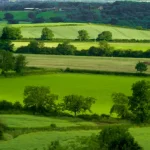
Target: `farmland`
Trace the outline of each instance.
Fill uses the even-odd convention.
[[[33,67],[51,68],[60,69],[65,69],[68,67],[74,69],[80,69],[97,70],[108,71],[125,72],[129,72],[136,73],[135,66],[139,61],[145,62],[149,62],[149,59],[145,58],[128,58],[102,57],[81,56],[69,56],[51,55],[40,55],[26,54],[25,56],[27,57],[28,65],[28,66]],[[148,68],[147,73],[150,73],[150,69],[149,70]]]
[[[29,85],[40,86],[49,86],[51,90],[51,92],[59,95],[59,101],[61,101],[64,95],[65,96],[71,94],[76,94],[86,96],[91,96],[96,98],[97,99],[96,103],[92,107],[92,111],[99,114],[106,113],[108,114],[112,104],[111,94],[114,92],[121,92],[130,95],[131,93],[131,85],[135,82],[144,79],[144,78],[140,77],[131,77],[102,75],[74,74],[65,74],[57,73],[59,74],[39,75],[34,75],[22,77],[10,78],[4,79],[6,78],[0,78],[0,99],[5,99],[13,102],[18,101],[23,102],[23,95],[24,87]],[[147,80],[150,80],[150,78],[145,78]],[[120,82],[115,82],[118,81]],[[122,87],[124,88],[119,88]]]
[[[118,49],[127,50],[129,49],[134,50],[142,50],[144,51],[150,49],[150,43],[110,43],[109,42],[110,46],[114,47],[114,49]],[[99,45],[99,43],[97,42],[73,42],[69,43],[73,45],[78,48],[77,49],[77,50],[88,49],[93,46],[94,46],[98,47]],[[13,41],[15,51],[18,47],[25,46],[26,46],[30,43],[29,42],[25,42],[21,41],[22,42],[17,41]],[[47,47],[55,47],[60,43],[56,42],[44,42],[44,45]]]
[[[89,35],[91,39],[96,39],[98,34],[102,32],[103,31],[108,31],[112,32],[113,38],[114,39],[130,39],[149,40],[150,38],[150,31],[138,30],[134,29],[117,27],[113,26],[106,25],[102,25],[82,23],[74,23],[76,24],[70,23],[47,23],[45,24],[22,24],[10,25],[12,26],[21,28],[21,33],[22,31],[23,38],[40,38],[41,32],[43,28],[43,27],[47,27],[51,29],[53,32],[55,36],[55,38],[64,39],[77,39],[78,33],[78,31],[83,29],[88,31]],[[2,28],[5,26],[1,26],[0,29],[0,34],[2,30]]]
[[[43,150],[43,148],[48,146],[48,143],[49,145],[51,141],[59,140],[63,145],[73,144],[79,137],[84,137],[92,135],[99,134],[100,130],[73,130],[69,131],[48,131],[44,132],[42,131],[25,134],[19,136],[13,139],[10,136],[10,135],[5,134],[6,137],[10,139],[7,141],[1,141],[0,144],[0,150],[9,150],[11,149],[16,150],[20,150],[20,146],[22,150],[26,150],[38,148],[38,150]],[[61,123],[61,125],[66,121],[68,126],[68,122],[66,120],[60,119],[42,117],[38,117],[25,115],[2,115],[3,119],[4,120],[8,120],[8,125],[12,124],[12,120],[13,122],[13,127],[14,125],[18,126],[19,125],[18,122],[16,122],[13,120],[20,121],[21,126],[18,127],[21,128],[23,124],[21,123],[28,123],[26,124],[31,127],[37,126],[36,121],[41,121],[42,121],[44,126],[45,121],[50,124],[52,120],[53,121],[56,121],[55,123],[59,126]],[[134,137],[137,142],[145,149],[143,150],[149,150],[149,146],[150,146],[149,142],[150,138],[150,127],[133,127],[135,128],[130,128],[129,131]],[[40,122],[38,124],[42,125],[42,123]],[[59,122],[58,123],[57,121],[61,121]],[[91,124],[89,123],[88,123],[86,124]],[[13,118],[14,120],[11,119]],[[74,120],[73,118],[72,121]]]

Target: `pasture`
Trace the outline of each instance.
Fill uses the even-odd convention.
[[[64,95],[65,96],[71,94],[76,94],[86,96],[91,96],[97,99],[95,104],[92,107],[92,109],[93,113],[97,113],[100,114],[104,113],[108,114],[110,109],[112,105],[112,101],[111,96],[113,92],[120,92],[124,93],[128,95],[131,95],[131,85],[136,82],[143,79],[150,80],[150,78],[134,77],[117,76],[105,75],[80,74],[69,74],[57,73],[55,74],[51,73],[53,74],[43,75],[34,75],[26,76],[11,78],[0,78],[0,100],[4,99],[13,102],[18,101],[23,102],[23,95],[24,87],[29,85],[40,86],[49,86],[51,90],[51,92],[59,95],[59,102],[62,101]]]
[[[109,42],[110,46],[114,47],[114,49],[128,50],[128,49],[135,50],[140,50],[145,51],[149,49],[150,49],[150,43],[110,43]],[[75,45],[73,46],[77,47],[77,50],[88,49],[93,46],[98,47],[99,45],[99,43],[97,42],[72,42],[69,44]],[[29,43],[30,42],[25,42],[13,41],[14,46],[14,50],[15,50],[19,47],[23,46],[27,46]],[[44,42],[44,45],[47,47],[58,47],[56,46],[60,43],[56,42]]]
[[[114,39],[130,39],[149,40],[150,38],[150,31],[140,30],[132,29],[128,28],[124,28],[106,25],[100,25],[88,23],[66,23],[47,23],[43,24],[18,24],[12,25],[10,26],[18,27],[20,28],[23,36],[23,38],[40,38],[41,32],[44,27],[47,27],[52,30],[55,36],[55,38],[66,39],[77,39],[78,33],[78,31],[83,29],[88,31],[90,39],[96,39],[99,33],[103,32],[104,31],[108,31],[112,32],[113,38]],[[0,33],[1,33],[3,26],[1,26],[0,29]]]
[[[147,58],[129,58],[105,57],[101,57],[83,56],[73,56],[49,55],[41,55],[25,54],[26,57],[28,62],[28,66],[46,68],[50,68],[65,69],[68,67],[74,69],[79,69],[98,70],[108,71],[125,72],[129,72],[136,73],[135,66],[139,61],[144,62],[149,62],[149,59]],[[146,73],[150,73],[150,66],[148,66],[148,71],[147,69]]]
[[[64,118],[63,117],[59,118],[55,117],[48,118],[50,117],[44,117],[28,115],[0,115],[0,120],[4,123],[9,127],[24,128],[29,127],[27,128],[34,127],[50,127],[50,124],[56,124],[57,127],[66,127],[79,126],[83,125],[82,126],[95,126],[97,125],[91,122],[87,122],[80,119],[66,118],[68,117]]]

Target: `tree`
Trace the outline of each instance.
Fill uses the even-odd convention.
[[[13,45],[12,42],[9,40],[0,40],[0,49],[8,51],[13,51],[14,47],[14,43]]]
[[[12,53],[5,51],[0,51],[0,69],[2,69],[2,74],[6,75],[5,74],[6,72],[10,70],[13,70],[14,66],[14,60],[15,60]]]
[[[28,14],[28,18],[33,19],[37,18],[36,17],[36,14],[32,12],[29,12]]]
[[[9,20],[13,20],[14,18],[13,14],[9,13],[5,13],[4,15],[4,19]]]
[[[118,117],[120,117],[124,119],[124,118],[128,118],[129,116],[129,109],[128,104],[129,100],[127,96],[122,93],[113,93],[112,96],[113,101],[114,105],[112,107],[110,111],[111,115],[113,113],[117,113]]]
[[[24,100],[25,108],[32,110],[34,113],[38,113],[51,112],[55,111],[56,103],[55,105],[55,100],[59,99],[58,98],[58,95],[52,94],[51,93],[49,87],[41,86],[26,86],[24,90]]]
[[[58,54],[67,55],[74,55],[75,51],[77,50],[75,46],[70,44],[68,41],[63,42],[62,44],[58,44],[58,47],[57,45],[56,50]]]
[[[135,121],[139,123],[143,123],[148,121],[150,118],[150,82],[148,81],[142,80],[137,82],[132,85],[132,95],[133,96],[129,97],[129,108],[131,111],[135,116]]]
[[[15,57],[15,60],[14,69],[16,72],[17,73],[23,73],[23,71],[25,68],[27,64],[26,57],[23,55],[19,55]]]
[[[2,34],[1,39],[8,40],[15,40],[23,38],[22,37],[20,28],[10,27],[4,27],[2,31]]]
[[[78,33],[78,39],[81,41],[85,41],[89,39],[89,36],[87,31],[85,30],[79,30]]]
[[[48,28],[46,27],[42,29],[42,33],[41,38],[43,40],[52,40],[54,36],[53,32],[51,32],[53,31]]]
[[[126,128],[119,126],[114,126],[110,127],[107,127],[105,128],[101,131],[99,137],[98,135],[99,141],[100,149],[105,150],[142,150],[142,149],[134,139],[132,135],[130,134]]]
[[[135,67],[136,70],[141,73],[145,71],[147,71],[148,68],[146,64],[142,62],[138,62]]]
[[[112,39],[112,33],[109,31],[104,31],[98,35],[97,40],[98,41],[104,40],[107,41],[111,41]]]
[[[64,101],[63,105],[64,103],[64,109],[69,111],[74,112],[74,114],[75,116],[82,111],[84,112],[88,110],[88,111],[92,111],[90,109],[92,105],[93,104],[95,103],[95,99],[91,97],[88,97],[86,98],[80,95],[67,95],[69,96],[65,96],[63,100]]]

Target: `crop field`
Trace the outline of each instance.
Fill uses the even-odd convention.
[[[101,57],[83,56],[69,56],[51,55],[39,55],[28,54],[24,55],[26,56],[28,62],[28,66],[36,67],[49,68],[65,69],[68,67],[74,69],[80,69],[99,70],[107,71],[126,72],[136,72],[135,67],[135,66],[139,61],[144,62],[149,62],[150,60],[147,58],[126,58],[108,57]],[[148,66],[148,71],[147,69],[146,73],[150,73],[150,66]]]
[[[29,85],[42,86],[49,86],[51,90],[51,92],[59,95],[59,103],[62,99],[64,95],[65,96],[71,94],[76,94],[86,96],[91,96],[97,99],[95,104],[92,107],[92,109],[93,113],[97,113],[99,114],[106,113],[108,114],[110,109],[112,105],[112,101],[111,96],[113,92],[121,92],[126,94],[129,95],[131,94],[131,86],[133,83],[143,79],[150,80],[150,78],[134,77],[116,76],[106,75],[102,75],[80,74],[70,74],[56,73],[58,74],[40,75],[34,75],[21,77],[11,78],[0,78],[0,97],[1,101],[3,99],[14,102],[17,101],[23,102],[23,95],[24,87]]]
[[[114,39],[150,39],[150,31],[139,30],[126,28],[116,27],[115,26],[101,25],[81,23],[77,24],[79,23],[46,23],[44,24],[22,24],[10,25],[12,26],[21,28],[22,34],[24,38],[40,38],[41,32],[43,28],[43,27],[47,27],[51,29],[53,32],[55,36],[55,38],[68,39],[77,39],[78,33],[78,31],[83,29],[87,30],[91,39],[93,39],[97,38],[97,35],[103,31],[108,31],[112,32],[113,38]],[[3,25],[0,28],[0,33],[1,33]]]
[[[114,49],[128,50],[128,49],[135,50],[140,50],[145,51],[149,49],[150,49],[150,43],[110,43],[109,42],[110,46],[114,47]],[[77,50],[88,49],[93,46],[94,46],[98,47],[99,45],[99,43],[97,42],[73,42],[69,43],[73,45],[78,48],[77,49]],[[30,43],[28,42],[19,42],[13,41],[15,51],[18,47],[25,46],[26,46]],[[44,42],[44,45],[47,47],[58,47],[56,46],[60,43],[56,42]]]
[[[51,123],[52,124],[56,124],[57,127],[63,127],[80,126],[82,125],[87,126],[87,125],[89,126],[93,126],[97,125],[91,122],[87,122],[80,119],[76,119],[64,117],[60,118],[54,117],[56,118],[52,117],[54,118],[34,116],[28,115],[0,115],[0,120],[4,123],[9,127],[15,127],[19,128],[28,127],[49,127]]]

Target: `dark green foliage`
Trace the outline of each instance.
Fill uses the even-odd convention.
[[[85,30],[79,30],[78,33],[78,39],[81,41],[87,41],[89,38],[88,32]]]
[[[35,19],[36,18],[36,14],[33,12],[29,12],[28,14],[28,18],[31,19]]]
[[[16,101],[13,105],[13,109],[15,110],[19,110],[19,111],[23,110],[23,107],[20,102]]]
[[[3,101],[0,101],[0,110],[12,110],[13,109],[13,105],[12,102],[9,102],[5,100],[1,100]]]
[[[9,40],[0,40],[0,49],[8,51],[13,51],[14,45],[15,44],[11,44],[13,43]]]
[[[138,62],[135,67],[136,70],[141,73],[145,71],[147,71],[148,68],[146,64],[142,62]]]
[[[128,104],[129,100],[127,96],[125,94],[121,93],[113,93],[112,95],[113,103],[114,103],[110,111],[111,115],[113,113],[115,113],[119,116],[117,117],[121,117],[123,119],[128,118],[129,120],[128,116],[129,118],[129,108]]]
[[[10,27],[4,27],[2,33],[1,39],[8,40],[15,40],[23,38],[22,37],[20,28]]]
[[[41,38],[43,40],[52,40],[54,36],[53,32],[51,32],[53,31],[48,28],[46,27],[42,29],[42,33]]]
[[[134,139],[132,135],[129,133],[127,129],[119,126],[114,126],[110,127],[107,127],[103,129],[100,133],[99,138],[98,136],[100,148],[98,149],[103,150],[142,150],[142,149]]]
[[[23,55],[19,55],[15,57],[15,60],[14,69],[16,72],[17,73],[23,73],[24,70],[27,64],[26,57]]]
[[[64,42],[62,44],[58,44],[58,47],[57,45],[56,50],[57,54],[59,54],[62,55],[60,54],[65,55],[74,55],[75,51],[77,50],[75,46],[71,45],[68,41]]]
[[[64,104],[64,109],[69,111],[74,112],[74,114],[75,116],[82,111],[83,112],[87,111],[91,112],[91,109],[90,111],[92,104],[96,103],[95,102],[95,99],[92,97],[84,97],[80,95],[67,95],[69,96],[65,96],[63,100],[64,101],[63,106]]]
[[[52,128],[56,128],[57,127],[56,124],[52,123],[53,124],[50,124],[51,129]]]
[[[103,40],[107,41],[111,41],[112,39],[112,33],[109,31],[104,31],[98,35],[97,40],[98,41],[105,41]]]
[[[54,112],[56,107],[55,101],[58,99],[58,95],[52,94],[51,93],[49,87],[39,86],[26,86],[24,90],[24,100],[25,108],[29,109],[30,110],[35,113],[41,113],[50,112]]]
[[[129,108],[134,115],[135,116],[134,121],[136,121],[138,123],[142,123],[146,122],[150,120],[150,82],[144,80],[136,82],[132,86],[132,95],[129,99]]]
[[[5,13],[4,15],[4,19],[9,20],[13,20],[14,18],[14,16],[10,13]]]
[[[14,66],[14,62],[15,60],[12,53],[5,51],[0,51],[0,69],[2,69],[2,74],[6,75],[5,74],[6,72],[10,70],[13,70]]]

